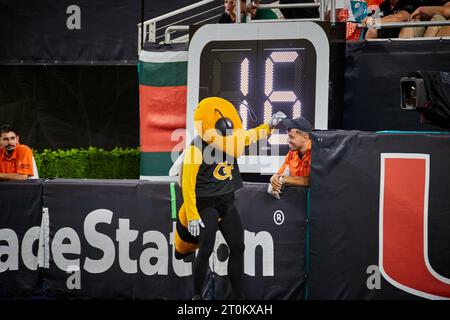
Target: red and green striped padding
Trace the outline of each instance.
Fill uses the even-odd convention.
[[[163,46],[148,44],[141,53],[139,59],[140,119],[141,165],[140,172],[141,178],[156,176],[167,176],[169,170],[172,165],[171,152],[183,150],[179,140],[171,141],[172,134],[176,129],[186,129],[187,67],[187,44],[164,45]]]

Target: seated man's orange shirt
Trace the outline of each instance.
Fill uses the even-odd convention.
[[[8,159],[6,152],[2,149],[0,149],[0,173],[17,173],[30,176],[33,176],[33,164],[32,159],[33,155],[31,149],[25,145],[17,144],[11,156]]]
[[[285,161],[277,173],[280,175],[283,175],[286,168],[288,167],[290,172],[290,176],[299,176],[308,177],[310,176],[311,156],[311,143],[309,143],[308,150],[300,157],[299,151],[290,150],[286,156]]]

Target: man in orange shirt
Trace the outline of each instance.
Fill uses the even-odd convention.
[[[313,128],[306,118],[301,117],[294,119],[285,119],[282,123],[287,128],[289,140],[288,141],[290,149],[281,168],[271,177],[270,182],[274,192],[279,194],[284,186],[309,186],[310,181],[311,149],[311,139],[310,134]],[[289,169],[289,175],[285,175],[286,169]]]
[[[0,128],[0,180],[25,180],[34,175],[33,169],[32,150],[26,145],[19,144],[19,137],[16,130],[15,130],[9,125],[2,125]]]

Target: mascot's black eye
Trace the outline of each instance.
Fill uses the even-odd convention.
[[[219,119],[218,119],[215,125],[216,130],[223,136],[226,136],[232,134],[232,130],[229,129],[233,129],[233,125],[232,121],[228,118],[221,118]]]
[[[222,113],[217,109],[214,109],[220,114],[221,118],[216,121],[215,128],[218,132],[220,135],[225,136],[232,134],[232,130],[234,127],[232,121],[228,118],[224,117]]]

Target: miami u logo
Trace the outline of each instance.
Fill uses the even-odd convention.
[[[428,208],[430,159],[428,154],[397,154],[381,153],[380,210],[379,258],[380,271],[386,280],[399,289],[424,298],[433,299],[450,299],[450,279],[443,276],[434,270],[430,262],[428,252],[429,243],[428,226]]]
[[[228,178],[229,178],[231,181],[232,177],[233,164],[229,164],[226,162],[220,162],[216,167],[213,173],[213,175],[217,180],[221,180],[222,181]]]

